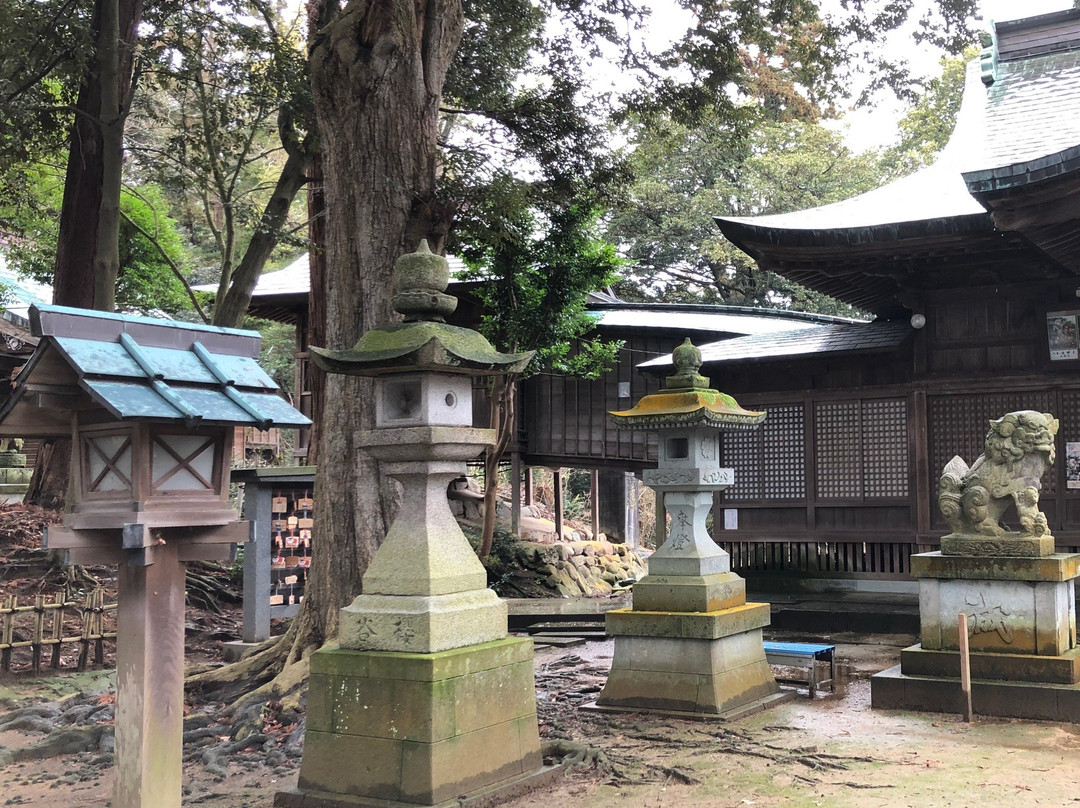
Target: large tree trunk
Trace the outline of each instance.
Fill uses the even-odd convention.
[[[309,254],[310,291],[308,296],[307,331],[304,343],[306,349],[313,345],[322,346],[327,345],[325,304],[326,298],[326,213],[321,154],[313,159],[309,172],[310,181],[308,186]],[[308,351],[305,377],[310,398],[310,416],[313,422],[308,434],[308,449],[306,460],[307,465],[317,465],[319,460],[319,425],[324,411],[326,374],[312,362]]]
[[[60,216],[57,254],[54,269],[54,304],[95,308],[95,279],[94,266],[103,235],[110,233],[101,229],[101,212],[105,186],[118,189],[122,158],[122,117],[119,135],[105,139],[101,123],[115,120],[118,114],[126,110],[130,98],[136,30],[142,15],[142,0],[96,0],[92,23],[96,52],[80,88],[73,125]]]
[[[446,230],[445,209],[434,202],[438,109],[444,78],[462,31],[463,19],[459,0],[351,2],[321,30],[311,46],[311,74],[320,135],[326,207],[326,337],[329,348],[351,347],[362,333],[391,318],[392,268],[400,254],[417,249],[416,235],[429,236],[439,245]],[[361,577],[389,525],[392,486],[380,477],[377,465],[355,443],[356,430],[374,426],[370,379],[330,374],[326,380],[326,401],[336,403],[322,412],[316,497],[316,534],[326,538],[316,548],[303,609],[309,637],[294,641],[294,650],[336,635],[339,610],[360,591]]]

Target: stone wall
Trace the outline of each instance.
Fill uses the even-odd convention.
[[[645,563],[631,547],[602,541],[581,541],[546,544],[522,541],[517,544],[516,555],[522,566],[537,573],[541,583],[561,597],[604,597],[627,588],[646,573]]]

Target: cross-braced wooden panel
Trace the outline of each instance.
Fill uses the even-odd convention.
[[[764,461],[764,495],[766,499],[804,499],[806,494],[804,408],[802,404],[768,407],[768,416],[762,427],[762,434]]]
[[[907,404],[905,399],[865,400],[862,406],[863,485],[865,498],[906,497],[909,492],[909,458]]]
[[[942,471],[951,458],[959,454],[969,466],[982,454],[990,421],[1014,411],[1032,409],[1050,413],[1052,409],[1052,393],[1027,391],[1012,393],[951,395],[928,398],[929,453],[931,461],[930,474],[936,488]],[[1055,493],[1054,473],[1049,472],[1042,478],[1043,494]]]
[[[815,408],[815,439],[817,486],[818,497],[825,499],[856,499],[862,496],[862,453],[860,449],[862,433],[860,401],[842,401],[818,403]]]

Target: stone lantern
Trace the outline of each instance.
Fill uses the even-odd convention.
[[[541,772],[530,640],[507,637],[507,607],[487,586],[486,572],[452,515],[446,493],[449,482],[465,473],[467,462],[495,443],[492,430],[472,428],[472,377],[523,371],[533,354],[499,354],[479,332],[446,324],[443,318],[455,309],[456,299],[444,293],[449,279],[449,265],[422,242],[417,252],[403,256],[396,264],[394,306],[406,321],[371,330],[349,351],[312,349],[315,360],[326,372],[374,376],[375,428],[358,433],[357,442],[380,462],[380,470],[403,484],[399,513],[363,576],[363,593],[341,612],[339,649],[317,651],[312,657],[308,720],[298,792],[278,794],[277,805],[307,805],[305,794],[327,800],[326,805],[353,805],[356,799],[428,805],[529,780]]]
[[[181,802],[184,640],[185,561],[229,558],[230,544],[248,540],[249,528],[228,505],[231,442],[235,426],[305,426],[311,422],[280,397],[276,385],[257,364],[260,336],[254,332],[43,305],[31,309],[31,327],[42,340],[14,382],[13,393],[0,410],[0,435],[67,437],[72,440],[69,492],[64,525],[47,528],[46,548],[65,550],[67,563],[118,565],[116,755],[117,780],[114,804],[118,808],[178,808]]]
[[[632,608],[607,612],[606,631],[616,639],[610,676],[595,705],[599,709],[635,709],[721,716],[740,715],[791,697],[779,691],[763,652],[761,629],[769,624],[769,604],[746,603],[744,580],[730,570],[730,556],[711,539],[705,525],[715,494],[734,483],[734,470],[720,467],[720,433],[725,430],[752,429],[763,421],[766,413],[743,410],[731,397],[709,387],[709,380],[698,373],[702,353],[687,340],[672,353],[676,373],[666,379],[666,390],[642,398],[632,410],[609,413],[617,427],[655,431],[659,438],[658,468],[645,470],[642,479],[662,497],[671,528],[664,544],[648,559],[649,574],[634,585]]]

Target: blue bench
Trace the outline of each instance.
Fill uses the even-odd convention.
[[[818,688],[824,685],[829,685],[831,691],[835,692],[833,657],[835,646],[814,644],[782,642],[763,642],[765,653],[768,664],[807,670],[807,682],[809,689],[809,695],[812,700]],[[779,681],[802,683],[802,680],[782,679]],[[828,673],[826,678],[820,678],[826,665]]]

